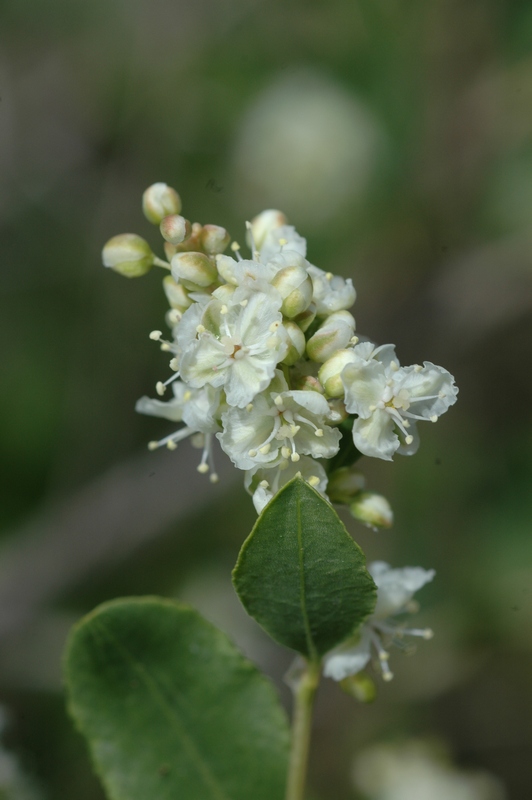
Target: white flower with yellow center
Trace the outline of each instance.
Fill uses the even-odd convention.
[[[405,627],[394,619],[397,615],[417,610],[417,606],[412,600],[414,593],[432,580],[435,574],[435,570],[426,570],[420,567],[407,567],[393,570],[386,562],[377,561],[369,565],[368,569],[377,587],[377,602],[374,612],[362,625],[356,637],[343,643],[328,654],[325,659],[324,675],[338,681],[342,680],[361,671],[370,661],[373,650],[377,655],[384,680],[391,680],[393,676],[388,665],[389,655],[384,647],[383,641],[400,643],[404,635],[429,639],[433,636],[431,629],[419,629]]]
[[[278,371],[275,383],[275,391],[270,390],[259,395],[244,409],[229,408],[222,416],[223,433],[217,434],[222,448],[238,468],[251,471],[259,466],[276,465],[283,462],[298,463],[302,455],[308,455],[314,458],[330,458],[338,452],[341,435],[340,431],[327,425],[331,412],[324,395],[312,391],[290,390]]]
[[[419,445],[415,421],[424,420],[436,422],[439,416],[455,403],[458,390],[454,383],[454,377],[446,370],[427,361],[421,366],[400,367],[391,344],[376,348],[368,342],[353,347],[355,360],[344,367],[341,377],[345,390],[345,406],[348,412],[358,416],[353,425],[353,443],[362,454],[391,461],[395,451],[407,455],[415,453]]]
[[[224,387],[228,405],[243,408],[250,403],[257,394],[267,388],[274,374],[277,363],[283,359],[288,349],[287,336],[282,324],[281,297],[273,288],[264,285],[260,291],[249,291],[243,288],[236,289],[227,305],[215,297],[205,307],[200,317],[194,307],[186,311],[181,322],[182,330],[178,331],[178,342],[183,351],[180,361],[180,372],[183,379],[193,388],[199,388],[208,384],[214,387]],[[190,339],[189,314],[195,326],[195,337]]]

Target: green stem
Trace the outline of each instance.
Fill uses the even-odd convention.
[[[166,269],[170,269],[171,267],[170,263],[161,259],[154,255],[152,264],[154,265],[165,268]]]
[[[310,739],[313,705],[316,691],[320,680],[321,666],[320,661],[309,661],[300,679],[294,692],[294,712],[292,728],[292,742],[285,800],[304,800],[304,796]]]

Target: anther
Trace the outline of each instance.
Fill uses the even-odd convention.
[[[174,357],[169,363],[170,369],[175,370],[173,371],[178,371],[179,367],[179,363],[178,359]]]
[[[281,247],[286,245],[287,243],[288,245],[288,240],[285,238],[280,238],[278,241]]]
[[[387,682],[391,681],[393,678],[394,677],[392,672],[389,670],[385,670],[387,671],[383,671],[382,675],[384,680]]]
[[[415,365],[414,366],[414,371],[417,373],[421,372],[423,368],[422,367],[421,365],[417,364]]]
[[[323,437],[324,436],[324,432],[323,429],[319,429],[319,428],[315,430],[315,434],[314,435],[319,438]]]
[[[166,445],[167,449],[171,451],[177,449],[177,445],[173,440],[169,440]]]
[[[283,446],[281,449],[281,454],[283,458],[288,459],[291,455],[291,451],[289,447]]]
[[[219,481],[219,477],[217,473],[211,473],[209,477],[210,482],[213,484],[218,483]]]
[[[267,480],[264,480],[259,483],[259,486],[264,489],[268,489],[270,485],[269,484]]]
[[[166,352],[171,352],[171,345],[167,342],[163,342],[160,347],[161,351]]]
[[[279,327],[280,323],[277,321],[275,322],[273,322],[269,327],[269,331],[273,333],[276,332]]]
[[[186,390],[183,396],[183,400],[186,402],[190,400],[192,396],[192,392],[190,390]]]
[[[158,441],[150,441],[148,444],[148,449],[151,451],[153,451],[158,448],[159,444]]]
[[[259,449],[259,451],[262,455],[266,455],[270,452],[271,448],[271,444],[269,443]]]
[[[300,460],[300,456],[297,452],[293,452],[290,457],[292,462],[297,462]]]
[[[197,471],[202,474],[206,474],[209,470],[209,466],[207,463],[203,462],[197,466]]]
[[[165,394],[166,388],[166,387],[163,382],[159,381],[156,385],[156,391],[159,396],[163,396]]]
[[[245,299],[241,301],[240,301],[239,305],[244,308],[248,305],[248,301],[249,300]]]
[[[423,637],[424,639],[429,640],[433,638],[434,634],[433,630],[428,628],[423,631]]]
[[[314,475],[308,479],[309,486],[315,487],[319,485],[320,481],[319,477]]]
[[[350,339],[350,343],[354,345],[356,345],[359,341],[359,337],[355,336],[354,336]]]
[[[283,403],[283,400],[280,394],[279,394],[275,397],[274,402],[277,407],[282,407]]]
[[[253,405],[254,404],[250,403],[246,406],[246,411],[251,412],[253,409]]]
[[[220,309],[220,313],[223,315],[227,314],[228,313],[228,309],[227,305],[223,304]]]
[[[257,450],[253,449],[251,449],[248,451],[248,455],[252,458],[253,458],[257,456]]]
[[[430,421],[434,423],[437,422],[438,418],[439,417],[435,414],[430,417]]]
[[[238,242],[237,241],[233,241],[230,246],[232,251],[235,252],[239,251],[240,250],[240,246]]]
[[[409,435],[405,437],[405,441],[406,445],[410,445],[414,441],[414,437],[411,435]]]
[[[327,272],[325,276],[325,277],[328,281],[332,280],[333,276],[333,273],[329,272]]]
[[[199,334],[201,334],[205,332],[206,330],[205,326],[201,325],[203,324],[198,324],[196,328],[196,332]]]
[[[155,341],[159,341],[162,335],[162,331],[156,330],[154,330],[150,332],[149,337],[150,339]]]

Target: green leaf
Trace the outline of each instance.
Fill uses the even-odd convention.
[[[312,659],[316,659],[338,644],[354,631],[374,609],[376,598],[376,587],[365,567],[364,554],[348,533],[331,505],[299,476],[282,488],[263,511],[250,535],[242,547],[233,575],[234,585],[246,610],[276,641]]]
[[[94,763],[111,800],[281,800],[284,794],[289,736],[287,721],[271,684],[236,650],[227,637],[189,608],[160,598],[128,598],[104,604],[82,620],[72,631],[66,650],[66,678],[69,696],[69,709],[81,732],[88,739]]]

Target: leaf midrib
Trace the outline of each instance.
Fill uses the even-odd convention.
[[[300,580],[299,579],[300,597],[300,603],[309,658],[314,661],[317,659],[317,651],[312,636],[308,614],[307,607],[305,580],[304,558],[303,535],[303,529],[301,515],[301,495],[298,487],[296,499],[297,527],[298,552]]]

